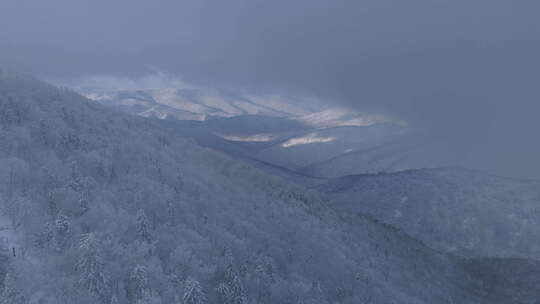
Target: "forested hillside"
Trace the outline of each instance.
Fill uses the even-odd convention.
[[[461,259],[434,251],[400,231],[360,214],[340,215],[333,212],[319,196],[265,174],[247,165],[200,146],[143,118],[115,112],[93,103],[68,90],[59,89],[28,77],[1,74],[0,79],[0,221],[2,225],[3,249],[0,258],[1,291],[0,304],[34,303],[67,304],[113,303],[130,304],[183,303],[188,304],[211,303],[485,303],[518,303],[532,300],[531,295],[517,301],[513,293],[494,300],[487,297],[492,291],[490,263],[474,268]],[[516,284],[514,294],[522,296],[523,285]],[[535,267],[526,270],[535,274]]]
[[[535,180],[505,178],[477,171],[458,168],[439,168],[410,170],[393,173],[367,174],[347,176],[331,180],[316,188],[332,197],[332,206],[341,213],[362,212],[370,215],[386,223],[402,229],[412,236],[423,241],[431,247],[446,252],[452,252],[461,256],[521,258],[540,258],[540,246],[535,240],[540,237],[540,182]]]

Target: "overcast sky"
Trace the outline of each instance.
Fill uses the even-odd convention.
[[[0,0],[0,65],[46,77],[74,78],[94,74],[140,77],[155,68],[175,74],[190,83],[212,87],[224,86],[245,89],[309,95],[365,110],[388,113],[430,130],[436,135],[456,142],[456,146],[470,146],[472,161],[511,175],[540,177],[539,95],[540,55],[540,1],[534,0],[304,0],[288,1],[246,0],[209,1],[203,0],[47,0]]]

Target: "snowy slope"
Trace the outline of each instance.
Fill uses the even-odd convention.
[[[165,88],[155,89],[115,89],[93,88],[77,88],[80,92],[89,98],[104,104],[120,107],[125,110],[145,116],[151,116],[160,118],[171,117],[189,120],[204,120],[210,117],[232,117],[242,115],[257,115],[275,117],[288,117],[306,115],[317,108],[306,108],[300,105],[294,105],[298,101],[284,100],[274,97],[262,97],[246,96],[207,89],[184,88],[180,89]]]
[[[368,126],[354,126],[336,127],[321,129],[312,129],[300,132],[283,140],[278,142],[274,145],[257,153],[257,158],[313,176],[328,176],[325,172],[312,170],[313,172],[303,169],[314,164],[318,164],[342,155],[375,147],[394,140],[403,134],[407,133],[407,129],[401,127],[393,124],[375,124]]]
[[[332,177],[353,173],[378,171],[380,166],[363,165],[361,161],[353,159],[353,163],[348,161],[349,157],[359,152],[401,139],[411,132],[404,123],[379,115],[367,115],[351,109],[327,105],[312,101],[308,102],[291,97],[245,95],[209,89],[195,88],[172,89],[162,88],[118,89],[77,86],[77,90],[92,100],[142,117],[186,121],[184,120],[205,122],[197,126],[200,131],[206,128],[206,133],[220,137],[232,143],[266,143],[265,148],[253,155],[249,149],[243,153],[262,162],[294,171],[302,175]],[[201,139],[202,132],[196,134],[199,143],[205,145],[208,139]],[[229,152],[213,144],[211,148]],[[381,166],[388,167],[388,160]]]
[[[184,88],[180,89],[170,88],[143,88],[135,89],[109,88],[73,86],[78,92],[90,99],[109,106],[117,107],[125,111],[147,117],[154,117],[162,119],[169,117],[184,120],[205,120],[211,118],[245,116],[289,118],[306,127],[313,129],[322,129],[346,126],[367,126],[379,123],[390,123],[405,126],[403,122],[391,119],[382,115],[364,114],[351,109],[333,105],[327,105],[317,101],[299,99],[294,97],[272,96],[260,96],[228,92],[211,89],[195,88]]]
[[[311,113],[298,117],[298,120],[304,123],[304,124],[318,128],[327,128],[347,126],[368,126],[379,123],[395,123],[404,126],[404,123],[390,119],[381,115],[368,115],[359,113],[351,109],[335,107],[331,107],[323,110]]]
[[[117,113],[91,102],[72,92],[58,89],[26,77],[0,75],[0,161],[10,160],[0,171],[0,195],[0,206],[4,216],[18,223],[17,242],[27,254],[23,257],[9,258],[2,256],[2,267],[10,273],[5,296],[21,295],[35,303],[110,303],[114,297],[120,303],[180,303],[184,292],[201,300],[204,294],[209,303],[334,303],[527,303],[533,299],[534,289],[526,285],[510,283],[505,297],[493,300],[487,297],[498,286],[491,275],[495,270],[490,261],[481,264],[437,252],[396,229],[379,223],[368,216],[335,214],[316,193],[307,192],[216,152],[203,148],[148,119]],[[533,264],[526,271],[531,276],[538,278],[538,267]],[[509,275],[519,277],[522,273],[516,272]]]
[[[504,178],[470,170],[456,169],[432,169],[412,170],[387,174],[355,175],[334,179],[318,187],[321,191],[331,195],[335,208],[344,212],[363,212],[391,225],[398,227],[436,249],[465,256],[478,256],[540,258],[540,244],[534,240],[540,238],[540,181]]]

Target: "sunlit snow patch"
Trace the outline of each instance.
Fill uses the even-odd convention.
[[[330,108],[319,112],[312,113],[299,117],[300,121],[307,125],[319,128],[337,127],[344,126],[368,126],[380,123],[392,123],[405,126],[407,123],[378,114],[367,114],[359,113],[355,111],[343,108]]]
[[[301,137],[293,138],[287,141],[282,144],[282,147],[286,148],[298,145],[306,144],[321,143],[325,143],[334,141],[337,138],[333,137],[321,137],[316,133],[311,133],[307,135],[303,137]]]
[[[260,134],[245,136],[234,135],[230,135],[216,134],[218,136],[222,138],[230,141],[245,142],[266,142],[274,140],[276,137],[270,134]]]

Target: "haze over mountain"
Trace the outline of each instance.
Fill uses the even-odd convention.
[[[257,0],[170,0],[148,1],[1,0],[0,11],[0,304],[396,304],[528,304],[540,302],[540,247],[535,242],[540,236],[540,143],[538,139],[540,22],[538,1],[479,0],[475,1],[383,0],[344,1],[322,0],[275,1]]]
[[[432,248],[464,256],[519,257],[539,259],[540,249],[535,241],[540,235],[540,182],[536,180],[510,179],[475,171],[456,168],[410,170],[392,173],[353,175],[332,179],[316,188],[332,197],[333,208],[345,213],[358,212],[369,214],[383,222],[402,229],[412,236],[421,240]]]
[[[230,88],[257,93],[314,97],[327,103],[345,105],[363,112],[384,114],[407,122],[451,143],[446,149],[456,154],[468,166],[516,177],[539,177],[540,166],[535,160],[540,151],[539,141],[531,140],[537,127],[539,66],[536,57],[540,47],[538,36],[540,24],[535,12],[540,8],[538,2],[526,0],[516,3],[503,0],[457,1],[417,1],[381,0],[356,1],[306,0],[294,1],[234,0],[224,3],[208,0],[192,0],[151,2],[118,0],[113,3],[103,0],[81,3],[68,0],[35,1],[5,0],[0,4],[1,49],[0,64],[46,77],[58,77],[70,80],[91,75],[125,76],[129,78],[139,78],[156,69],[167,71],[191,84],[218,89]]]
[[[396,229],[378,222],[375,217],[387,221],[383,214],[364,209],[375,218],[353,212],[332,211],[335,206],[315,193],[298,187],[213,151],[201,147],[161,124],[162,120],[150,120],[108,109],[71,91],[61,90],[27,77],[3,75],[1,79],[2,165],[1,177],[5,186],[1,192],[3,222],[14,231],[5,235],[5,249],[13,248],[13,255],[6,251],[3,263],[4,298],[46,303],[106,303],[110,301],[148,303],[170,302],[188,295],[207,298],[211,303],[235,294],[245,301],[300,301],[318,303],[337,301],[348,303],[368,302],[447,303],[527,303],[539,294],[533,279],[520,280],[524,275],[537,277],[540,269],[534,261],[513,259],[522,254],[512,254],[512,247],[504,259],[485,259],[484,250],[495,252],[491,246],[481,244],[474,259],[465,259],[430,249],[430,235],[404,229],[426,241],[427,246]],[[505,287],[504,297],[496,290],[502,283]],[[386,182],[384,187],[395,187],[400,185]],[[438,205],[439,212],[445,212],[447,206]],[[387,202],[394,202],[384,196],[376,196]],[[523,272],[515,270],[525,263]],[[52,276],[63,280],[46,280]],[[519,212],[519,206],[508,205]],[[458,236],[457,242],[468,242]],[[464,215],[459,208],[456,216]]]
[[[244,301],[299,301],[319,303],[336,300],[349,303],[371,302],[445,303],[450,300],[462,303],[492,303],[489,298],[470,290],[481,278],[471,263],[433,250],[395,229],[379,224],[369,217],[353,214],[344,216],[334,213],[318,195],[295,187],[218,153],[202,148],[146,119],[111,111],[69,91],[61,90],[29,78],[3,75],[0,82],[2,123],[1,176],[4,186],[0,191],[3,219],[15,229],[5,245],[15,251],[7,254],[2,268],[8,271],[3,284],[12,299],[23,299],[44,303],[108,303],[113,298],[121,303],[140,299],[141,303],[169,302],[182,295],[182,289],[196,297],[204,295],[212,302],[231,295],[219,288],[228,288]],[[482,282],[484,291],[489,295],[495,280]],[[518,285],[509,287],[521,290],[530,296],[534,289]],[[192,290],[195,278],[200,283],[202,290]]]
[[[171,85],[171,81],[163,81],[167,74],[155,74],[157,88],[145,88],[141,82],[129,83],[127,85],[141,85],[141,89],[129,88],[106,88],[107,84],[126,85],[126,81],[113,81],[98,77],[73,85],[75,89],[98,103],[116,108],[122,111],[146,117],[166,120],[168,124],[176,124],[178,132],[196,138],[200,144],[223,151],[252,158],[308,176],[330,178],[353,174],[381,172],[393,172],[407,169],[464,165],[463,154],[457,153],[452,141],[434,137],[425,130],[408,126],[406,122],[373,113],[362,113],[349,108],[333,106],[311,100],[304,100],[288,96],[257,96],[212,90],[207,88],[195,88],[184,85],[180,88],[163,88],[158,85]]]

